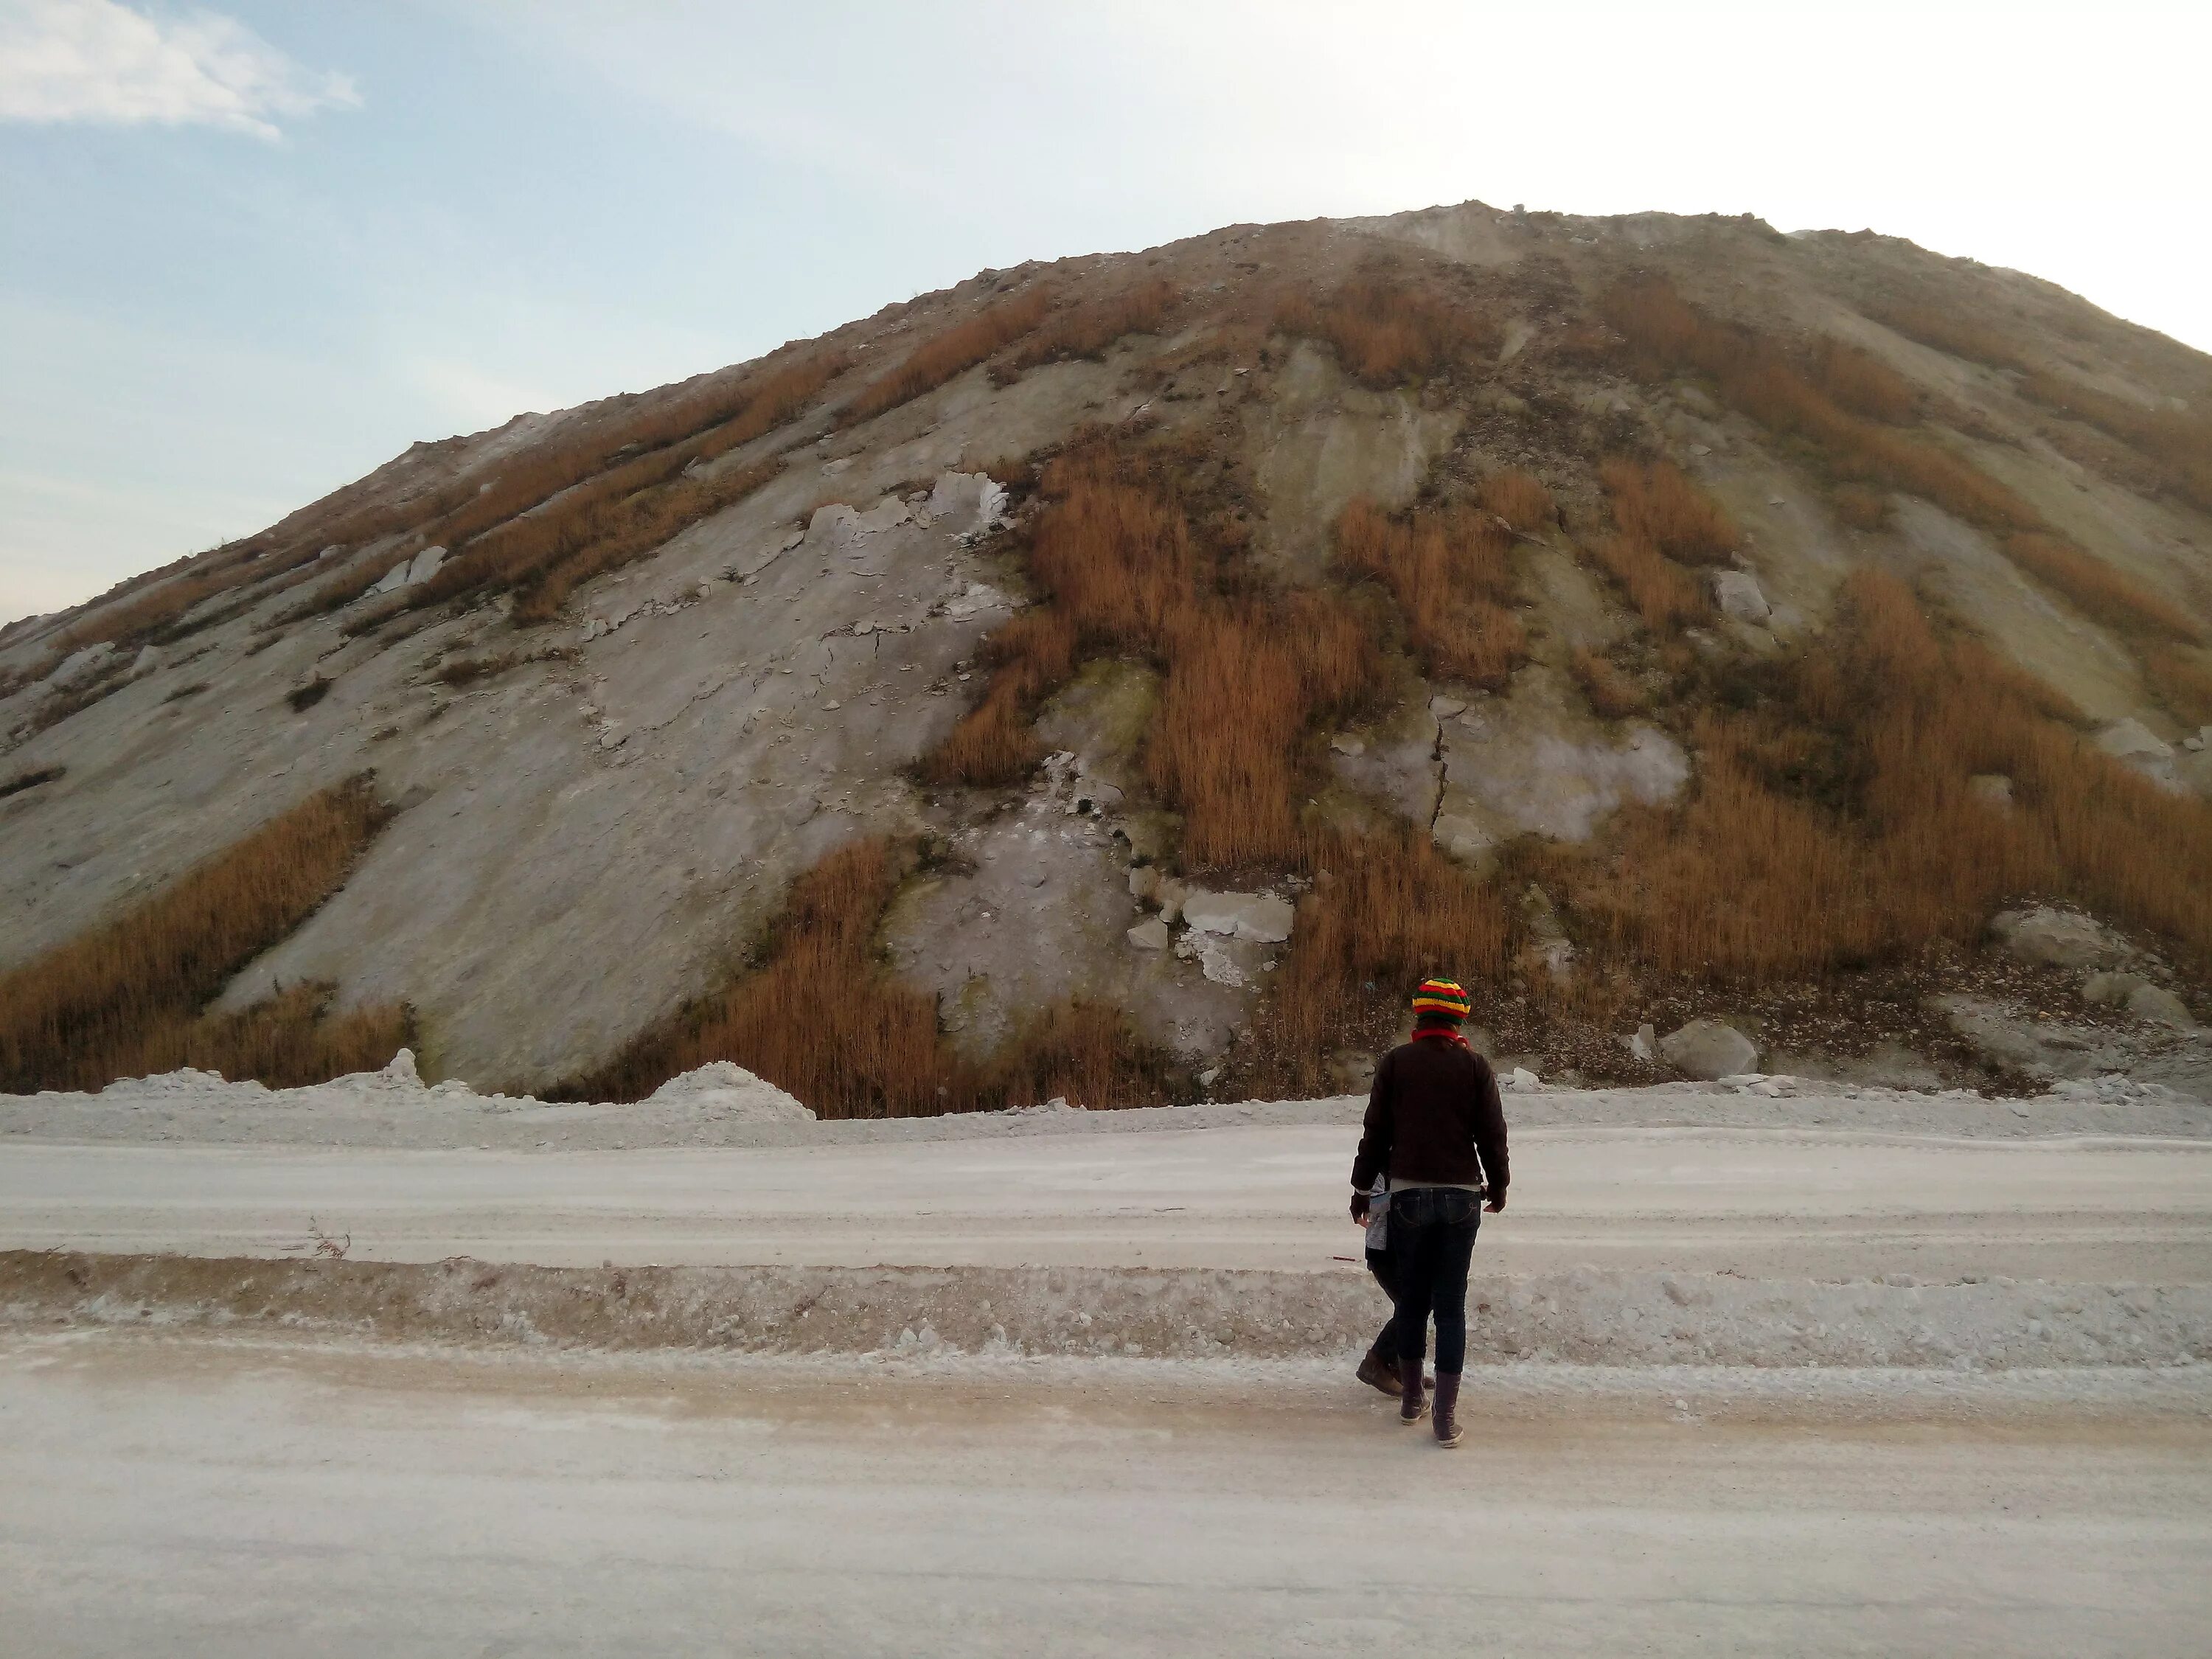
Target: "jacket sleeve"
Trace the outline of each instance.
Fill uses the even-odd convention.
[[[1377,1176],[1389,1169],[1394,1130],[1392,1056],[1387,1054],[1377,1066],[1351,1176],[1352,1186],[1363,1192],[1371,1190]]]
[[[1496,1197],[1504,1195],[1510,1181],[1507,1129],[1494,1069],[1486,1062],[1482,1066],[1475,1109],[1474,1138],[1490,1194]]]

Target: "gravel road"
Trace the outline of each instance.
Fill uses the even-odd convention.
[[[1910,1384],[1844,1376],[1778,1389],[1701,1373],[1592,1374],[1548,1367],[1483,1378],[1466,1449],[1446,1455],[1331,1368],[981,1361],[917,1366],[493,1355],[108,1333],[0,1335],[0,1593],[13,1650],[48,1656],[783,1654],[1097,1656],[1403,1653],[2132,1656],[2199,1652],[2212,1607],[2212,1423],[2203,1399],[2145,1374],[2051,1389],[2033,1377]]]
[[[632,1263],[1223,1267],[1331,1272],[1360,1250],[1341,1206],[1356,1131],[1347,1125],[1291,1124],[1106,1135],[1082,1133],[917,1142],[562,1153],[17,1143],[0,1162],[0,1248],[281,1256],[311,1252],[310,1218],[359,1260],[429,1261],[456,1255],[557,1266]],[[1526,1274],[1595,1267],[1837,1280],[1898,1273],[2179,1284],[2212,1280],[2212,1142],[2075,1138],[1992,1140],[1790,1129],[1522,1129],[1508,1211],[1485,1221],[1478,1262],[1486,1270]]]

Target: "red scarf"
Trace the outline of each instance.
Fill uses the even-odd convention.
[[[1454,1028],[1431,1027],[1415,1030],[1413,1034],[1413,1040],[1431,1039],[1447,1041],[1471,1052],[1471,1048],[1462,1033]]]

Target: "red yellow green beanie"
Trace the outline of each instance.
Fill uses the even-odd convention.
[[[1412,1008],[1416,1018],[1439,1016],[1456,1021],[1464,1021],[1470,1014],[1471,1004],[1466,993],[1457,982],[1444,979],[1429,978],[1420,983],[1413,1000]]]

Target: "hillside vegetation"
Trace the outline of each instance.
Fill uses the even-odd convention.
[[[182,1063],[289,1083],[380,1063],[403,1039],[471,1082],[631,1099],[706,1060],[736,1059],[831,1115],[906,1115],[1066,1097],[1097,1104],[1351,1087],[1425,972],[1468,981],[1493,1049],[1590,1079],[1667,1074],[1638,1026],[1726,1018],[1767,1054],[1844,1066],[1888,1052],[1970,1083],[2063,1074],[2066,1054],[1987,1036],[1990,1019],[2061,1020],[2151,1054],[2188,1044],[2212,955],[2212,361],[2039,283],[1868,235],[1784,238],[1753,221],[1510,215],[1473,204],[1381,221],[1232,228],[1163,249],[995,272],[696,381],[425,446],[265,531],[0,634],[0,888],[27,921],[6,949],[0,1087],[78,1086]],[[2095,963],[2034,959],[1992,941],[1992,918],[2045,905],[2096,920]]]

